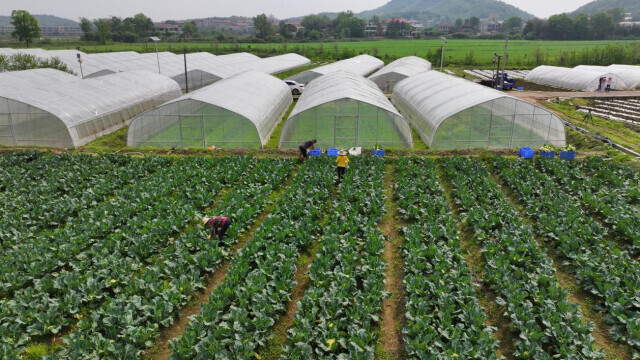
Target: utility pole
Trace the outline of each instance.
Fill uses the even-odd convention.
[[[183,49],[184,61],[184,67],[185,81],[185,85],[186,93],[190,92],[189,91],[188,84],[187,63],[187,59],[186,56],[187,52],[187,48],[186,45]]]
[[[504,89],[504,79],[506,64],[508,56],[508,37],[505,42],[504,54],[503,55],[504,59],[503,60],[501,77],[500,82],[500,88],[502,92]]]
[[[79,64],[81,73],[81,77],[82,79],[84,78],[82,66],[83,59],[82,61],[81,54],[79,53],[77,53],[77,60]]]
[[[158,43],[160,40],[160,38],[154,36],[149,38],[153,41],[154,41],[156,54],[157,60],[158,70],[158,74],[161,74],[160,68],[160,64],[158,50]]]
[[[441,54],[440,69],[441,73],[443,71],[443,67],[444,53],[446,40],[446,36],[445,38],[444,36],[440,38],[444,41],[443,42],[441,46]]]

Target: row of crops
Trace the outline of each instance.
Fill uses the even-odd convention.
[[[385,188],[393,187],[393,200],[402,219],[395,219],[403,239],[401,247],[404,320],[396,325],[401,331],[404,357],[424,359],[500,359],[503,355],[519,359],[605,359],[593,336],[594,326],[580,309],[586,304],[602,314],[611,338],[636,353],[640,351],[640,176],[636,170],[596,157],[574,162],[545,159],[403,158],[391,160],[367,156],[354,158],[342,182],[336,183],[331,158],[313,158],[301,164],[292,159],[257,159],[246,155],[221,158],[188,157],[184,158],[74,155],[26,151],[0,155],[0,346],[0,359],[22,359],[27,347],[57,339],[58,346],[45,359],[128,359],[155,358],[149,350],[202,289],[225,260],[229,265],[220,284],[216,286],[180,335],[169,342],[169,359],[257,359],[273,337],[274,326],[292,307],[299,258],[313,254],[303,295],[296,305],[284,340],[269,359],[375,359],[381,334],[382,299],[394,295],[384,291],[386,264],[383,259],[386,238],[379,228],[385,210]],[[234,221],[223,244],[211,240],[198,218],[220,214],[231,216]],[[589,299],[579,305],[558,282],[557,269],[570,274]],[[498,330],[495,318],[488,317],[488,307],[497,307],[502,324]],[[468,248],[477,249],[479,255],[471,262]]]

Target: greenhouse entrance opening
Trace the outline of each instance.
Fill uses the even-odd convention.
[[[180,116],[180,134],[182,141],[182,147],[206,147],[206,141],[204,126],[204,116]]]
[[[335,115],[334,118],[334,147],[349,148],[354,146],[358,146],[358,124],[359,116]]]

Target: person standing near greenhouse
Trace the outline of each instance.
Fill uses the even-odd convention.
[[[337,165],[338,183],[340,183],[343,176],[346,170],[346,165],[350,162],[347,156],[347,152],[343,150],[338,151],[338,156],[336,160]]]
[[[310,148],[313,150],[315,150],[314,144],[318,141],[315,139],[311,140],[306,141],[299,145],[300,155],[300,157],[306,160],[308,157],[308,149]]]
[[[226,233],[232,222],[232,218],[221,216],[215,216],[210,218],[206,217],[202,218],[202,221],[205,226],[209,227],[211,233],[210,238],[212,242],[215,238],[218,234],[218,243],[223,245],[223,240]]]
[[[605,90],[606,92],[610,92],[612,83],[612,79],[613,78],[609,77],[606,82],[606,90]]]

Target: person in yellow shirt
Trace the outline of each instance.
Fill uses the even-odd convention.
[[[343,150],[339,150],[338,156],[336,160],[337,166],[338,182],[340,182],[345,172],[347,164],[349,163],[349,160],[347,156],[347,152]]]

